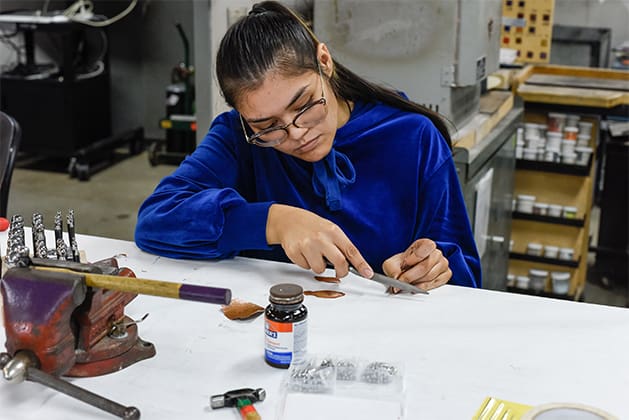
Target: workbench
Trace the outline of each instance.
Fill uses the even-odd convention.
[[[530,405],[558,402],[576,402],[597,407],[622,418],[629,418],[629,405],[626,398],[629,387],[629,309],[446,285],[425,295],[386,295],[382,286],[349,274],[338,286],[314,281],[313,273],[290,264],[240,258],[218,261],[187,261],[162,258],[142,252],[132,242],[78,235],[78,245],[91,262],[117,255],[121,266],[130,267],[139,277],[231,288],[233,297],[266,306],[270,286],[284,282],[296,283],[309,290],[337,288],[347,295],[336,299],[304,298],[309,312],[308,348],[312,354],[333,354],[400,362],[405,370],[405,419],[470,419],[488,396]],[[276,419],[285,371],[266,365],[263,358],[263,317],[248,321],[229,321],[215,305],[140,295],[127,307],[126,314],[136,320],[148,312],[149,317],[138,325],[141,338],[156,345],[157,355],[113,374],[92,378],[68,379],[73,383],[120,403],[139,407],[143,419],[230,420],[238,418],[235,409],[210,410],[209,397],[238,387],[265,388],[268,398],[255,406],[264,420]],[[0,418],[13,420],[38,419],[114,419],[111,415],[30,381],[12,385],[0,378]],[[338,418],[377,419],[359,402],[347,406]],[[0,246],[5,249],[7,233],[0,233]]]

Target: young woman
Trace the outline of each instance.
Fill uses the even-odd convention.
[[[249,14],[229,28],[220,45],[216,62],[217,77],[224,97],[233,110],[217,116],[204,140],[173,174],[162,180],[140,208],[135,237],[137,245],[145,251],[173,258],[202,259],[228,258],[238,254],[293,263],[320,274],[330,262],[340,278],[347,274],[350,264],[368,278],[376,270],[429,290],[446,283],[476,287],[481,285],[480,264],[451,154],[450,136],[440,117],[407,99],[402,94],[368,82],[333,60],[329,51],[294,12],[277,2],[268,1],[254,5]]]

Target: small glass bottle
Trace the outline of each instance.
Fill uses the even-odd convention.
[[[284,283],[271,287],[269,299],[270,303],[265,310],[265,362],[273,367],[288,368],[292,361],[298,361],[304,358],[307,346],[307,310],[303,303],[304,296],[302,287],[296,284]]]

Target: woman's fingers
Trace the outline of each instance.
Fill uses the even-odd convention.
[[[431,282],[443,273],[449,268],[449,264],[447,260],[439,249],[435,249],[432,253],[425,258],[406,270],[399,278],[401,280],[413,284]]]
[[[275,204],[270,207],[267,224],[267,242],[271,244],[280,243],[289,259],[300,267],[310,269],[319,275],[331,264],[335,267],[337,277],[343,277],[348,274],[350,265],[354,266],[363,276],[371,277],[374,272],[356,247],[338,225],[311,212],[306,210],[289,206]]]
[[[421,261],[425,259],[431,255],[437,248],[435,242],[427,238],[422,238],[417,240],[405,251],[401,267],[402,271],[405,271],[414,266]]]
[[[425,290],[433,289],[442,285],[448,282],[452,275],[448,261],[437,247],[435,242],[427,238],[423,238],[415,241],[405,252],[392,256],[383,263],[383,271],[389,276],[417,286]]]

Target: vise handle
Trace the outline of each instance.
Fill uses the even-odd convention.
[[[70,272],[84,276],[87,286],[99,288],[139,294],[149,295],[194,301],[217,304],[226,305],[231,302],[231,290],[229,289],[162,281],[138,278],[134,277],[123,277],[114,275],[91,273],[87,272],[77,273],[71,270],[60,268],[37,266],[32,266],[38,270],[44,270],[66,272]]]

